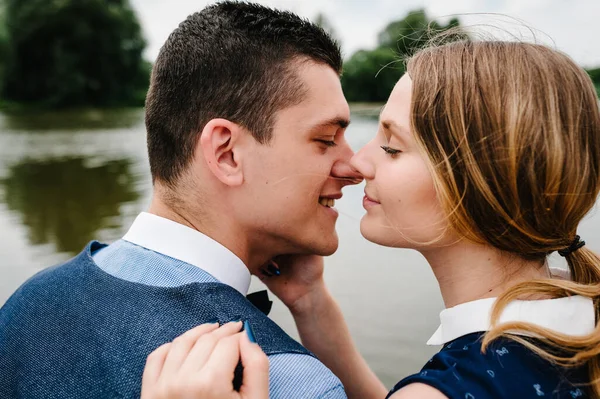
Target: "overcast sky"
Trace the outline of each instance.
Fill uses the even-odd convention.
[[[488,13],[497,13],[518,19],[535,30],[537,39],[565,52],[585,67],[600,66],[600,0],[257,0],[262,4],[293,11],[308,18],[314,18],[320,11],[328,18],[342,44],[345,57],[350,56],[355,50],[372,48],[376,43],[377,34],[391,21],[403,18],[411,10],[425,8],[429,16],[445,22],[447,15],[459,14],[462,25],[475,26],[482,24],[500,26],[503,30],[518,31],[517,35],[530,38],[531,34],[525,34],[516,21],[506,23],[504,18]],[[151,60],[155,59],[161,46],[173,29],[189,15],[214,2],[205,0],[131,0],[140,18],[148,45],[146,57]],[[472,13],[485,15],[463,15]]]

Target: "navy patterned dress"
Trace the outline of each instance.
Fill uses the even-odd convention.
[[[574,369],[566,369],[556,366],[541,358],[530,350],[510,339],[502,338],[495,340],[487,349],[485,354],[481,354],[481,339],[484,333],[473,333],[458,338],[446,344],[422,369],[420,373],[409,376],[398,383],[389,394],[388,398],[401,388],[412,383],[424,383],[437,389],[451,399],[525,399],[534,398],[571,399],[590,398],[594,397],[591,388],[586,383],[589,379],[586,367]]]

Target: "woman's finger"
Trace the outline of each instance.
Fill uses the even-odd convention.
[[[233,393],[233,385],[234,371],[240,359],[240,339],[246,332],[242,332],[231,336],[221,338],[218,342],[209,358],[199,372],[202,377],[200,380],[210,384],[214,387],[218,386],[223,388],[221,392]]]
[[[198,337],[196,341],[189,351],[181,367],[182,371],[189,373],[194,373],[201,369],[208,360],[219,341],[223,338],[230,336],[239,332],[242,326],[241,322],[233,322],[224,325],[208,334]]]
[[[240,389],[240,395],[245,399],[265,399],[269,397],[269,360],[258,344],[250,342],[247,333],[240,338],[240,355],[243,367],[243,383]]]
[[[219,327],[217,323],[212,324],[203,324],[188,331],[175,339],[172,343],[164,363],[160,377],[161,378],[169,378],[177,372],[186,358],[191,349],[199,338],[215,330]]]
[[[171,344],[168,343],[161,346],[155,350],[148,356],[144,370],[142,380],[142,392],[141,397],[144,399],[147,397],[148,393],[152,391],[160,375],[166,358],[170,348]]]

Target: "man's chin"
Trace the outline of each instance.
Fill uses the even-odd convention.
[[[322,256],[329,256],[333,254],[337,251],[339,244],[338,238],[336,233],[335,237],[333,237],[327,242],[321,242],[311,248],[311,253]]]
[[[326,235],[326,239],[322,239],[316,242],[314,238],[320,236],[316,233],[301,239],[291,240],[288,241],[288,246],[282,253],[309,255],[330,256],[337,251],[339,244],[338,234],[334,231]]]

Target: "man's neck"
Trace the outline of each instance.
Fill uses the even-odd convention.
[[[217,216],[202,212],[197,212],[186,207],[174,207],[167,204],[155,195],[149,208],[148,212],[186,226],[199,232],[218,242],[236,255],[246,266],[249,270],[251,274],[259,274],[262,267],[270,258],[274,256],[263,251],[257,251],[252,245],[247,233],[242,229],[238,225],[235,221],[229,220],[226,211]],[[218,223],[214,222],[218,219]]]

